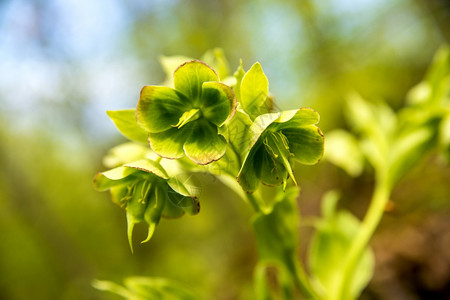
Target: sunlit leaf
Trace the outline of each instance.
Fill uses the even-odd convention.
[[[334,164],[346,171],[350,176],[355,177],[359,176],[363,172],[364,162],[364,157],[362,153],[357,140],[353,135],[346,131],[342,130],[334,130],[327,133],[326,137],[325,158]]]
[[[252,119],[261,114],[267,111],[260,111],[264,106],[267,97],[269,92],[268,89],[268,80],[264,73],[260,64],[256,62],[244,76],[243,76],[240,88],[240,102],[244,110],[249,114]]]
[[[118,129],[120,133],[121,133],[127,138],[131,140],[143,143],[147,143],[147,134],[137,123],[135,115],[135,109],[127,109],[125,110],[107,111],[107,113]]]

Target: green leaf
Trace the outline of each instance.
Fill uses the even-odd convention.
[[[299,191],[297,187],[292,187],[283,192],[279,193],[276,200],[272,211],[268,214],[259,214],[251,220],[254,228],[257,241],[258,253],[261,260],[273,260],[285,262],[287,257],[291,258],[295,257],[298,244],[298,225],[299,219],[296,201]]]
[[[208,120],[218,126],[221,126],[224,122],[233,117],[236,109],[236,98],[233,91],[229,87],[224,84],[217,82],[204,82],[202,88],[201,109],[204,116]]]
[[[224,137],[217,132],[217,127],[213,124],[206,120],[199,120],[193,125],[192,132],[186,141],[183,147],[187,157],[196,163],[202,165],[218,160],[225,154],[227,143]]]
[[[190,110],[190,100],[179,92],[171,88],[159,86],[146,86],[142,89],[140,98],[137,105],[136,114],[137,122],[141,128],[148,132],[155,133],[162,132],[169,129],[177,124],[180,118],[186,110]]]
[[[434,146],[435,131],[433,127],[429,126],[425,126],[413,129],[398,136],[391,148],[389,166],[390,164],[389,173],[390,180],[393,185],[396,182],[415,166],[420,159]]]
[[[149,140],[150,146],[155,153],[163,157],[173,159],[183,158],[184,154],[183,146],[187,139],[191,134],[193,126],[193,123],[189,123],[180,129],[175,127],[169,129],[163,132],[149,134]]]
[[[190,99],[194,104],[200,99],[202,92],[202,83],[210,81],[219,81],[218,77],[214,70],[204,63],[199,61],[192,61],[183,64],[177,68],[174,74],[174,85],[176,90],[182,93]]]
[[[358,142],[354,136],[348,132],[343,130],[334,130],[326,134],[326,139],[325,158],[348,173],[351,177],[356,177],[362,174],[364,166],[364,157]]]
[[[244,109],[249,115],[253,119],[262,113],[268,112],[263,109],[268,95],[268,80],[263,71],[261,66],[257,61],[244,76],[241,83],[240,90],[240,101]]]
[[[147,299],[176,300],[196,300],[200,299],[192,292],[192,287],[188,287],[181,284],[170,280],[161,278],[139,277],[130,277],[125,279],[125,285],[131,292],[136,294]]]
[[[236,110],[235,116],[228,122],[226,127],[228,131],[229,142],[240,157],[241,161],[248,152],[246,151],[249,147],[248,142],[249,144],[249,135],[250,129],[252,122],[249,116],[242,110],[238,103],[238,107]]]
[[[360,224],[357,218],[352,215],[348,212],[337,212],[333,211],[337,200],[338,194],[333,192],[326,195],[323,200],[323,209],[326,213],[318,223],[317,228],[310,246],[309,257],[309,262],[311,274],[316,282],[316,286],[321,288],[325,294],[325,298],[333,296],[337,294],[339,278],[342,276],[344,261],[342,258],[346,256],[349,248],[353,239],[356,235]],[[374,263],[373,253],[367,248],[358,263],[349,285],[351,289],[348,300],[357,299],[362,290],[368,283],[373,275]]]
[[[120,133],[124,135],[127,138],[131,140],[143,143],[147,143],[147,134],[137,123],[135,115],[135,109],[124,109],[126,110],[107,111],[107,115],[109,116],[116,126]]]
[[[314,125],[305,126],[296,128],[287,128],[282,130],[282,132],[285,136],[289,142],[289,150],[294,156],[292,158],[299,162],[306,165],[311,165],[315,164],[319,162],[323,155],[324,149],[324,138],[319,128]]]

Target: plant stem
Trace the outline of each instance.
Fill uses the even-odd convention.
[[[391,190],[387,176],[381,175],[383,176],[377,176],[375,187],[371,202],[369,208],[358,232],[348,252],[348,255],[344,263],[342,275],[340,279],[340,284],[338,284],[338,289],[336,295],[331,295],[331,299],[342,300],[346,300],[350,299],[349,291],[351,283],[358,261],[363,254],[383,215],[387,202],[388,202]]]
[[[259,213],[263,213],[264,210],[263,209],[261,206],[262,205],[255,195],[248,193],[246,193],[246,197],[249,202],[252,206],[255,211],[255,212]]]

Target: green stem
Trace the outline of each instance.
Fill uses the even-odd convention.
[[[246,193],[246,197],[249,202],[252,206],[255,211],[256,212],[263,213],[263,208],[260,206],[262,205],[258,199],[252,194],[248,193]]]
[[[387,202],[388,202],[391,190],[387,176],[382,175],[377,177],[374,191],[369,208],[359,230],[348,252],[348,255],[344,263],[342,276],[338,285],[338,292],[334,295],[330,295],[331,299],[344,300],[350,299],[349,292],[350,286],[358,261],[363,254],[383,215]]]

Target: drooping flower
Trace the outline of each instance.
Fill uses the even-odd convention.
[[[257,117],[249,130],[249,142],[246,148],[247,152],[237,178],[242,188],[248,192],[252,192],[256,190],[260,182],[267,185],[274,186],[285,184],[289,176],[296,184],[291,165],[292,159],[304,164],[309,165],[317,163],[322,158],[324,147],[324,141],[323,136],[319,128],[315,126],[319,121],[319,117],[318,113],[311,109],[303,108],[302,109],[266,114]]]
[[[175,178],[169,178],[167,172],[158,162],[145,158],[112,169],[105,172],[98,173],[94,179],[94,185],[98,191],[110,190],[113,202],[124,208],[127,214],[128,239],[132,250],[132,235],[135,224],[143,222],[147,223],[148,227],[148,236],[143,242],[149,241],[161,217],[172,218],[181,217],[186,211],[190,214],[195,214],[199,212],[200,207],[196,196],[191,195],[185,186]]]
[[[215,71],[203,62],[197,61],[190,61],[178,67],[174,73],[174,88],[159,86],[146,86],[142,89],[140,98],[136,110],[136,117],[138,125],[147,132],[150,145],[154,152],[163,157],[176,159],[186,156],[197,164],[206,164],[220,159],[225,153],[227,141],[220,131],[225,122],[233,117],[236,107],[236,98],[231,88],[224,84],[219,82],[219,78]]]

